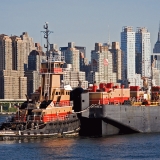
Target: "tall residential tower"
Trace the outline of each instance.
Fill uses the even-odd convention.
[[[31,51],[34,50],[35,50],[35,45],[32,37],[29,37],[28,33],[27,32],[23,32],[21,36],[20,34],[21,39],[23,40],[24,46],[24,52],[23,50],[24,58],[24,70],[27,70],[28,66],[28,57]]]
[[[23,42],[20,37],[14,36],[10,37],[6,35],[2,34],[0,36],[0,57],[1,55],[0,64],[0,99],[25,99],[25,95],[27,92],[27,79],[28,78],[24,77],[24,53],[23,55],[24,47]]]
[[[135,42],[136,48],[136,72],[137,74],[141,74],[142,77],[150,77],[151,71],[150,73],[151,63],[150,57],[151,55],[151,49],[150,34],[146,28],[144,27],[138,27],[136,33],[136,44]]]
[[[122,76],[123,80],[127,80],[132,83],[133,79],[135,75],[135,32],[133,31],[133,27],[128,26],[124,26],[122,29],[121,36],[121,48],[123,52],[123,63]]]
[[[109,83],[111,82],[116,83],[117,81],[117,76],[115,72],[113,72],[113,59],[112,54],[109,50],[108,45],[100,43],[95,43],[95,49],[91,51],[91,70],[92,70],[88,75],[88,80],[90,83],[94,83],[95,80],[97,84],[98,84],[102,82]]]

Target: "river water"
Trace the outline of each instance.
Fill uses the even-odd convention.
[[[46,139],[28,140],[4,141],[0,141],[0,160],[120,160],[127,159],[125,160],[135,159],[139,160],[143,159],[152,160],[160,159],[160,133],[155,134],[142,134],[120,135],[100,138],[78,137],[76,138],[68,138]],[[5,119],[5,117],[0,115],[0,120]]]

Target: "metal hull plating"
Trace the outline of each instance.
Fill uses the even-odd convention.
[[[136,131],[145,133],[156,132],[160,132],[160,106],[140,106],[122,105],[115,106],[113,105],[104,105],[102,108],[102,116],[103,118],[107,118],[120,123],[131,128]]]
[[[85,120],[90,119],[90,122],[88,125],[91,126],[91,125],[100,130],[99,133],[103,136],[108,135],[128,133],[132,133],[139,132],[143,133],[160,132],[160,106],[149,106],[145,105],[137,106],[133,106],[129,104],[127,105],[100,105],[96,104],[98,105],[93,105],[87,110],[83,113],[81,115],[84,120],[85,117]],[[83,96],[82,94],[82,102],[81,109],[83,110],[89,107],[89,103],[88,94],[84,94]],[[94,126],[94,125],[91,121],[93,119],[99,121],[101,121],[101,125],[99,122],[100,127],[98,126]],[[84,123],[80,125],[85,125],[85,123]],[[87,126],[84,127],[87,128]],[[94,136],[94,131],[93,134]]]

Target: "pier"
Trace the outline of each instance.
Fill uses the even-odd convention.
[[[14,107],[14,104],[17,104],[19,106],[20,105],[25,101],[27,100],[25,99],[0,99],[0,114],[13,114],[16,112],[8,112],[4,111],[4,105],[8,104],[8,108],[10,108]]]

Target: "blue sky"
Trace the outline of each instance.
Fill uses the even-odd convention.
[[[15,35],[19,36],[22,32],[27,31],[30,36],[34,38],[34,42],[44,43],[44,39],[42,39],[42,34],[39,32],[43,30],[43,26],[45,22],[49,22],[49,27],[54,33],[50,37],[50,43],[58,44],[59,47],[67,46],[68,42],[74,42],[78,46],[85,46],[87,51],[87,58],[91,59],[90,58],[90,52],[94,47],[95,42],[108,42],[108,26],[109,24],[110,37],[110,41],[120,41],[120,33],[123,26],[133,26],[136,31],[136,27],[147,27],[151,35],[151,41],[152,49],[157,39],[157,36],[160,18],[160,0],[0,0],[0,34]]]

